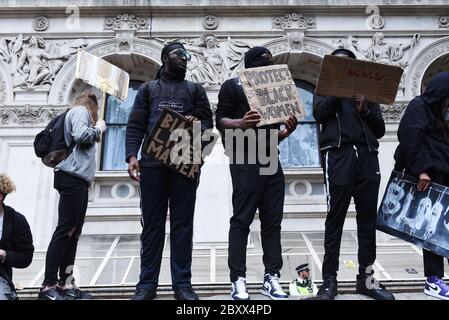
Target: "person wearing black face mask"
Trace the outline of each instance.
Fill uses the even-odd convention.
[[[233,205],[233,215],[230,221],[228,263],[230,269],[231,291],[231,297],[235,300],[249,300],[249,295],[246,288],[246,249],[249,231],[257,209],[259,209],[259,218],[261,222],[261,238],[264,255],[263,260],[265,268],[265,275],[262,293],[273,299],[284,299],[288,297],[279,284],[280,271],[282,267],[282,263],[280,236],[285,190],[285,183],[282,169],[279,162],[276,173],[269,175],[263,175],[259,172],[262,166],[258,161],[253,165],[248,159],[249,143],[239,147],[235,140],[231,141],[226,141],[226,130],[235,131],[241,130],[248,131],[254,130],[257,138],[259,130],[265,130],[267,139],[266,146],[271,142],[269,133],[270,129],[278,130],[277,141],[287,138],[295,129],[297,125],[297,119],[292,116],[285,123],[285,129],[281,130],[279,125],[271,125],[255,128],[262,119],[257,111],[250,110],[247,99],[238,78],[234,78],[224,82],[219,93],[216,115],[217,127],[222,136],[226,154],[235,156],[230,159],[230,171],[232,179],[233,189],[232,201]],[[245,68],[252,68],[273,65],[272,56],[268,49],[261,47],[254,47],[245,54]],[[243,153],[244,163],[237,163],[239,152]],[[253,142],[259,147],[264,144],[257,139]]]
[[[163,64],[153,81],[143,84],[139,89],[126,127],[126,160],[129,164],[128,173],[131,179],[140,182],[142,221],[143,228],[141,238],[141,271],[140,278],[133,300],[147,300],[155,298],[165,239],[165,226],[168,207],[170,208],[170,223],[171,267],[172,285],[176,299],[183,300],[197,300],[198,298],[191,286],[192,239],[193,233],[193,219],[198,181],[193,181],[165,166],[157,160],[145,154],[141,154],[141,160],[137,161],[137,155],[145,135],[149,134],[160,117],[163,109],[168,108],[185,116],[189,123],[200,121],[203,129],[208,129],[213,127],[212,113],[205,89],[200,85],[184,80],[188,61],[190,56],[181,43],[168,43],[161,52],[161,59]]]
[[[385,134],[385,125],[379,105],[366,100],[363,95],[356,94],[351,98],[342,98],[315,95],[313,101],[313,115],[317,122],[321,124],[320,141],[320,148],[323,158],[328,209],[325,225],[325,251],[322,270],[323,283],[317,295],[321,298],[333,300],[337,293],[337,277],[341,240],[345,218],[352,198],[354,198],[357,214],[357,224],[359,273],[357,277],[356,292],[380,300],[393,300],[394,296],[386,290],[383,285],[376,286],[369,281],[374,280],[372,267],[376,258],[376,240],[377,198],[380,182],[380,174],[378,158],[379,139]],[[356,59],[354,53],[346,49],[337,49],[331,54],[345,58]]]
[[[395,154],[396,163],[395,168],[419,179],[417,187],[418,191],[425,192],[429,187],[431,181],[445,186],[449,186],[449,121],[448,117],[449,101],[449,72],[442,72],[431,79],[424,93],[410,101],[399,125],[398,133],[399,145]],[[423,250],[424,270],[426,281],[424,290],[425,294],[444,300],[449,300],[449,287],[442,279],[444,275],[444,262],[443,257],[425,249]]]

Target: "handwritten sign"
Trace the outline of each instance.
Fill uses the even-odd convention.
[[[304,107],[297,92],[297,89],[287,65],[275,65],[263,67],[246,69],[239,71],[240,80],[251,109],[258,111],[262,119],[258,126],[283,122],[288,119],[291,115],[295,116],[299,119],[305,115]]]
[[[412,243],[418,246],[429,250],[442,256],[449,257],[449,187],[443,186],[435,183],[431,183],[427,191],[421,192],[417,190],[417,185],[418,179],[398,172],[393,171],[389,181],[381,204],[378,212],[377,223],[377,229],[391,235]]]
[[[197,179],[200,172],[200,168],[204,163],[204,157],[210,154],[214,145],[219,136],[209,130],[202,130],[199,124],[189,125],[184,117],[178,113],[166,108],[165,108],[153,129],[146,139],[143,146],[143,152],[151,156],[171,168],[190,179]]]
[[[77,62],[75,78],[80,79],[88,84],[97,88],[104,92],[114,96],[123,101],[127,99],[130,78],[128,73],[101,58],[84,51],[78,51]]]
[[[334,56],[326,55],[323,62],[316,90],[316,95],[350,98],[355,94],[363,94],[370,102],[385,104],[392,104],[395,100],[403,71],[403,69],[399,67],[367,61],[353,59]]]

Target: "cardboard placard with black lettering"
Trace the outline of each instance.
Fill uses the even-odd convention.
[[[258,111],[261,116],[261,120],[258,126],[285,122],[291,115],[295,116],[298,120],[305,115],[304,107],[298,94],[296,86],[289,69],[287,65],[274,65],[262,67],[246,69],[239,71],[240,81],[251,109]]]
[[[323,61],[318,82],[316,89],[316,94],[322,96],[329,96],[346,98],[350,98],[355,94],[362,94],[371,102],[382,104],[392,104],[395,100],[403,72],[403,68],[373,62],[329,55],[326,55]]]
[[[390,178],[381,204],[378,211],[377,222],[377,229],[384,232],[445,257],[449,257],[449,187],[443,186],[432,182],[426,191],[421,192],[417,190],[417,185],[418,179],[398,172],[393,171]]]
[[[209,155],[219,136],[209,130],[203,130],[198,122],[192,126],[186,121],[185,117],[178,113],[167,108],[165,108],[150,134],[147,136],[143,145],[142,152],[151,156],[165,165],[175,170],[186,177],[193,180],[197,179],[200,172],[200,168],[204,163],[204,158]]]

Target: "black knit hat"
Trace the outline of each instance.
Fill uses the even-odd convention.
[[[343,48],[339,48],[335,50],[330,54],[333,55],[342,54],[346,55],[346,56],[351,58],[356,59],[356,55],[350,50]]]
[[[245,68],[247,68],[251,66],[251,62],[256,58],[261,55],[267,53],[271,54],[271,53],[267,48],[259,46],[257,46],[248,50],[245,54],[244,58]]]

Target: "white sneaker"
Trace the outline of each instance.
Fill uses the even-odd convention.
[[[271,299],[276,300],[288,299],[288,295],[284,292],[280,284],[279,283],[279,279],[277,275],[271,276],[273,275],[267,274],[266,274],[264,278],[263,288],[261,293],[266,296],[270,297]]]
[[[240,277],[234,282],[232,282],[231,297],[234,300],[250,300],[249,294],[248,294],[246,286],[246,278]]]

